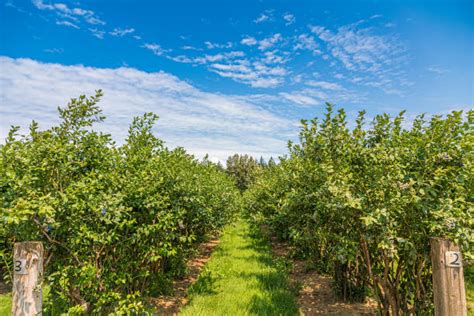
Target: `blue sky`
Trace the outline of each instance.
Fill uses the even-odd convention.
[[[1,0],[0,5],[0,138],[4,138],[10,125],[26,126],[34,118],[45,128],[56,122],[56,108],[78,94],[91,94],[97,88],[104,89],[105,96],[101,104],[108,119],[101,129],[112,134],[120,143],[133,116],[152,111],[161,116],[155,131],[172,147],[183,146],[200,158],[207,152],[215,160],[225,160],[226,156],[238,152],[267,157],[285,153],[287,140],[296,138],[300,119],[322,115],[326,100],[345,108],[351,120],[359,110],[366,109],[369,117],[384,112],[395,114],[406,108],[408,121],[420,113],[445,113],[453,109],[474,109],[474,1],[131,1]]]

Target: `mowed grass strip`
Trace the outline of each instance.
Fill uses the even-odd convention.
[[[11,315],[12,303],[11,293],[6,293],[8,294],[0,294],[0,316],[7,316]]]
[[[214,252],[197,281],[189,290],[190,301],[188,305],[183,308],[181,315],[295,315],[299,312],[296,300],[296,292],[288,286],[287,277],[288,268],[282,259],[273,258],[269,244],[260,234],[247,223],[240,221],[225,229],[218,247]]]

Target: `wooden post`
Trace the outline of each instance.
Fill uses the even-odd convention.
[[[435,313],[436,316],[467,316],[467,311],[466,298],[461,254],[458,246],[448,240],[440,238],[431,238],[430,242],[431,246],[431,253],[434,295]]]
[[[41,287],[43,278],[43,256],[44,250],[41,242],[22,242],[14,244],[14,266],[13,289],[12,316],[19,316],[42,315],[42,291]]]

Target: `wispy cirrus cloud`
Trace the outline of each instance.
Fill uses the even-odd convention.
[[[426,70],[432,73],[439,75],[443,75],[449,72],[448,70],[443,68],[436,65],[430,65]]]
[[[236,58],[245,56],[245,53],[241,51],[232,51],[228,52],[224,52],[215,54],[207,54],[200,56],[195,57],[191,57],[184,55],[173,56],[167,55],[167,58],[177,62],[186,63],[197,65],[202,65],[214,62],[227,61],[231,60]]]
[[[67,5],[63,3],[46,2],[42,0],[32,0],[33,5],[38,9],[48,11],[54,12],[57,16],[69,19],[78,22],[81,20],[89,24],[96,25],[105,25],[106,23],[97,16],[92,10],[88,10],[77,7],[71,8]]]
[[[273,20],[273,10],[266,10],[258,16],[254,21],[254,23],[259,24],[259,23],[268,22]]]
[[[301,34],[295,38],[295,43],[293,47],[293,50],[306,50],[311,51],[314,55],[318,55],[322,54],[322,52],[319,47],[314,37],[308,34],[302,33],[304,34]]]
[[[317,87],[328,90],[335,90],[335,91],[339,90],[343,90],[343,87],[339,84],[330,82],[322,81],[317,81],[311,80],[304,83],[306,84],[306,85],[314,87]]]
[[[304,106],[315,105],[320,104],[321,103],[320,99],[317,99],[311,96],[310,94],[302,92],[294,92],[290,93],[286,92],[282,92],[278,94],[288,100],[298,105]]]
[[[227,42],[222,44],[218,43],[214,43],[209,41],[207,41],[203,44],[209,49],[225,49],[234,47],[232,42]]]
[[[64,52],[65,51],[61,48],[50,48],[48,49],[44,49],[43,51],[47,53],[56,54],[60,54]]]
[[[170,49],[166,49],[162,48],[159,44],[153,43],[146,43],[140,47],[145,48],[153,52],[154,55],[160,56],[171,51]]]
[[[99,39],[103,39],[105,35],[106,32],[102,30],[95,28],[89,28],[89,30],[92,34],[95,37]]]
[[[257,46],[258,49],[263,51],[273,47],[279,42],[282,40],[282,36],[280,33],[276,33],[268,37],[258,40],[253,37],[249,36],[244,37],[241,41],[241,44],[248,46]]]
[[[230,78],[235,81],[244,83],[256,88],[270,88],[278,86],[284,82],[284,78],[287,73],[286,69],[282,67],[269,65],[261,61],[250,62],[249,60],[240,59],[227,64],[217,63],[209,65],[209,69],[222,77]]]
[[[406,75],[402,67],[407,61],[406,47],[397,36],[389,34],[380,34],[372,27],[364,27],[364,19],[355,23],[339,27],[335,32],[323,26],[310,26],[311,31],[327,46],[327,50],[332,57],[343,65],[349,71],[355,73],[364,78],[360,83],[382,89],[388,93],[397,93],[399,85],[406,85],[410,83],[405,79]]]
[[[135,29],[133,28],[114,28],[114,30],[108,33],[111,35],[117,37],[122,37],[128,34],[131,34],[135,32]]]
[[[70,27],[77,29],[80,29],[80,27],[73,23],[69,21],[56,21],[56,25],[60,25]]]
[[[259,42],[253,37],[248,36],[244,37],[241,41],[241,44],[249,46],[255,45]]]
[[[228,95],[203,91],[163,71],[150,73],[131,68],[123,67],[114,69],[87,67],[81,65],[71,66],[44,63],[28,59],[15,59],[7,57],[0,57],[1,70],[0,75],[0,106],[1,120],[0,137],[4,139],[9,125],[19,125],[25,128],[33,119],[40,122],[40,128],[46,128],[58,122],[56,110],[57,106],[66,104],[69,98],[84,94],[93,94],[95,89],[103,89],[105,95],[100,105],[108,119],[99,129],[112,134],[114,138],[120,142],[125,138],[126,128],[134,116],[152,111],[160,116],[155,132],[172,147],[183,146],[192,153],[202,157],[206,152],[222,161],[235,152],[248,153],[254,156],[276,156],[284,152],[287,139],[296,135],[298,122],[287,119],[265,109],[261,105],[266,97],[257,97],[242,95]]]
[[[286,63],[288,59],[277,50],[262,52],[261,55],[249,57],[242,51],[231,51],[214,54],[206,54],[199,56],[178,55],[176,56],[166,55],[167,58],[176,62],[193,64],[194,65],[206,65],[208,70],[224,78],[228,78],[238,82],[243,83],[256,88],[269,88],[278,86],[282,84],[288,72],[285,68],[280,65]]]
[[[288,26],[294,23],[295,23],[296,19],[294,15],[289,13],[287,13],[283,15],[283,19],[286,21],[285,25]]]

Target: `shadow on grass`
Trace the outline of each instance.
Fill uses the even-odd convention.
[[[298,312],[298,307],[295,299],[297,290],[290,287],[288,283],[288,266],[285,260],[281,258],[277,258],[272,255],[269,240],[263,237],[259,229],[252,225],[248,234],[251,239],[251,245],[244,248],[251,248],[260,254],[254,258],[269,269],[271,272],[248,274],[242,277],[255,277],[258,281],[258,285],[266,295],[252,297],[250,309],[251,313],[257,315],[296,315]]]
[[[188,291],[191,297],[195,295],[209,295],[216,294],[218,293],[215,288],[215,284],[217,277],[213,276],[212,272],[206,269],[204,269],[201,273],[197,281],[192,285],[190,287]]]

